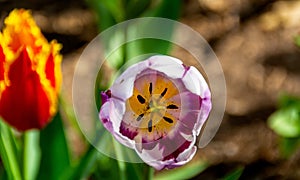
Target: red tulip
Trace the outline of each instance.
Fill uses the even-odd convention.
[[[0,115],[3,120],[20,131],[24,131],[30,129],[41,129],[50,121],[57,110],[58,96],[62,78],[60,66],[62,58],[59,52],[62,46],[55,41],[49,43],[42,34],[40,30],[34,21],[29,11],[22,9],[18,10],[13,10],[5,20],[4,24],[5,26],[0,36]]]

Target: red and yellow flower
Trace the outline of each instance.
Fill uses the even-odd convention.
[[[57,110],[58,96],[62,78],[60,66],[62,57],[59,53],[61,46],[54,40],[49,43],[43,35],[33,19],[30,11],[22,9],[18,10],[16,9],[11,12],[5,20],[2,34],[0,31],[0,116],[9,124],[21,131],[37,128],[41,129],[49,122]]]

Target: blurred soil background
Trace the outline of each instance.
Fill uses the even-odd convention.
[[[224,71],[227,87],[227,102],[225,115],[217,135],[207,147],[199,150],[194,160],[201,159],[207,160],[212,166],[193,179],[217,179],[241,166],[246,166],[241,179],[300,179],[300,150],[287,160],[283,159],[280,155],[278,145],[278,137],[267,125],[266,121],[270,114],[276,110],[278,97],[282,92],[300,96],[300,49],[294,45],[294,36],[300,33],[300,1],[288,0],[284,1],[274,0],[184,0],[180,21],[191,27],[201,34],[209,43],[219,59]],[[62,65],[63,73],[63,94],[66,98],[66,103],[72,106],[72,79],[75,66],[85,46],[98,34],[95,15],[86,5],[84,1],[57,0],[29,0],[25,1],[13,0],[0,0],[0,27],[4,26],[2,21],[12,8],[31,8],[35,19],[48,40],[56,39],[63,44],[62,53],[64,57]],[[84,140],[66,120],[65,125],[69,144],[73,152],[79,157],[85,150]],[[181,49],[174,47],[173,55],[189,63],[191,56]]]

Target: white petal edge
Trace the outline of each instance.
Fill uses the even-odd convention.
[[[183,82],[187,89],[193,93],[197,94],[198,95],[202,98],[201,108],[199,113],[198,118],[194,127],[194,130],[197,136],[200,134],[200,131],[209,114],[212,107],[211,100],[211,94],[208,86],[203,76],[202,75],[195,67],[191,66],[182,79]]]
[[[152,69],[163,73],[170,77],[175,79],[177,78],[181,78],[185,72],[186,70],[184,66],[183,65],[182,61],[176,58],[170,56],[162,55],[157,55],[150,57],[148,60],[150,64],[150,69]]]
[[[208,117],[210,112],[212,108],[211,96],[209,91],[206,91],[204,96],[206,97],[202,99],[202,102],[201,107],[198,117],[198,119],[195,126],[196,135],[198,136],[200,134],[200,130],[201,130],[203,125]]]
[[[124,101],[132,96],[133,92],[134,82],[136,80],[136,76],[145,70],[149,67],[147,61],[143,61],[141,62],[140,62],[131,66],[124,71],[114,82],[112,86],[110,87],[111,93],[113,97],[116,97]]]
[[[124,116],[125,110],[125,103],[122,101],[114,98],[110,98],[107,102],[102,105],[99,116],[101,120],[106,119],[107,119],[108,122],[104,123],[103,124],[106,129],[113,134],[114,137],[122,144],[130,148],[134,149],[134,146],[135,142],[120,133],[120,128],[123,116]]]
[[[154,55],[156,56],[152,56],[146,60],[133,65],[128,68],[117,78],[113,84],[110,89],[112,93],[113,96],[123,100],[125,101],[127,99],[132,96],[133,92],[132,90],[137,76],[139,74],[148,68],[156,71],[161,72],[172,78],[176,79],[177,78],[182,78],[182,76],[186,73],[186,69],[183,65],[182,61],[176,58],[170,56],[162,55]],[[119,90],[121,89],[122,91]]]
[[[192,160],[192,159],[196,153],[197,149],[197,147],[192,144],[191,145],[188,149],[187,149],[182,152],[176,159],[171,159],[164,161],[163,161],[160,159],[155,160],[153,159],[149,159],[145,157],[140,154],[139,155],[142,160],[149,165],[153,167],[157,170],[161,170],[165,168],[169,169],[181,166],[187,163]]]
[[[197,147],[193,145],[191,148],[187,149],[180,154],[179,155],[176,159],[178,161],[176,162],[173,164],[171,164],[175,167],[178,167],[183,165],[191,161],[194,156],[195,156],[197,149]]]
[[[210,93],[206,93],[209,92],[209,88],[203,76],[202,75],[195,67],[191,66],[190,67],[186,73],[182,78],[182,80],[186,88],[193,93],[197,94],[198,95],[202,98],[204,98],[207,96],[211,97],[210,96]]]
[[[165,168],[172,168],[181,166],[189,162],[194,156],[197,150],[197,148],[195,145],[196,139],[195,135],[185,135],[187,136],[191,136],[191,137],[186,139],[191,139],[192,137],[192,141],[189,147],[179,154],[177,158],[175,159],[171,159],[164,161],[161,160],[165,157],[162,156],[163,152],[163,149],[159,149],[159,145],[157,144],[153,149],[149,150],[144,149],[141,151],[138,150],[136,146],[136,149],[135,149],[139,156],[144,162],[153,167],[157,170],[161,170]]]

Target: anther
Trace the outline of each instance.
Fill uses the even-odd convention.
[[[149,86],[149,91],[151,95],[152,93],[152,81]]]
[[[178,109],[178,106],[174,105],[175,104],[171,104],[167,106],[167,109]]]
[[[144,114],[140,114],[137,118],[136,120],[139,121],[143,118]]]
[[[152,132],[152,119],[150,119],[150,121],[148,123],[148,131],[151,132]]]
[[[171,123],[173,123],[173,120],[172,119],[165,116],[163,118],[166,122]]]
[[[140,95],[137,96],[138,101],[142,104],[144,104],[146,100]]]
[[[162,93],[161,92],[161,97],[162,97],[166,94],[167,90],[167,89],[166,87]]]

